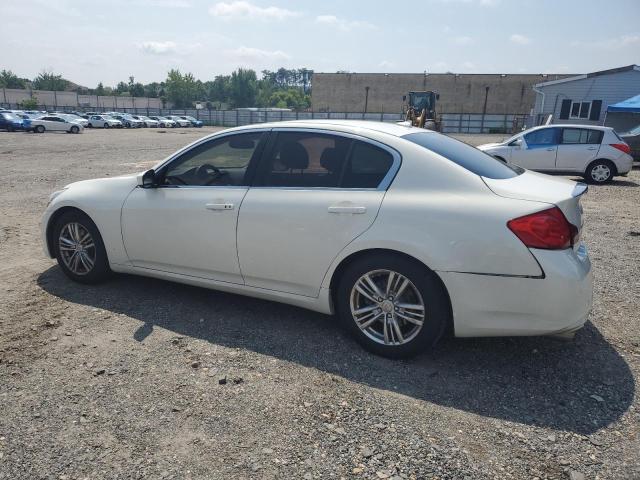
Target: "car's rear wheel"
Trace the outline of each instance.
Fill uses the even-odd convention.
[[[39,125],[35,127],[34,130],[37,133],[44,133],[45,131],[45,127],[43,125]]]
[[[109,123],[104,122],[106,123],[103,124],[103,128],[107,129],[111,127],[110,126]]]
[[[64,214],[56,221],[53,232],[53,243],[57,260],[64,273],[74,281],[91,284],[100,282],[106,279],[111,273],[105,249],[100,233],[92,220],[86,215],[78,211],[71,211]]]
[[[610,160],[596,160],[587,167],[585,174],[585,180],[591,183],[600,184],[604,184],[612,180],[615,172],[615,166]]]
[[[339,281],[336,293],[336,306],[340,320],[362,346],[373,353],[392,358],[399,358],[412,356],[433,346],[444,332],[448,319],[448,302],[444,291],[435,274],[413,260],[403,256],[391,254],[376,254],[358,259],[346,267]]]
[[[89,128],[93,128],[93,127],[92,123],[88,123],[87,126]]]

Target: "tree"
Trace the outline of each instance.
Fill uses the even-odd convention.
[[[106,95],[106,91],[104,86],[102,82],[99,82],[99,83],[96,89],[95,90],[95,95],[103,96]]]
[[[290,108],[296,110],[303,110],[310,107],[310,96],[305,94],[300,88],[290,88],[286,90],[278,90],[271,95],[269,99],[269,106],[281,108]]]
[[[5,88],[22,89],[26,88],[26,82],[22,79],[21,79],[10,70],[5,70],[3,69],[0,73],[0,88]]]
[[[183,108],[192,106],[193,101],[198,98],[199,90],[199,85],[191,73],[183,75],[176,68],[169,71],[165,85],[165,89],[167,100],[172,103],[174,107]]]
[[[32,97],[27,99],[23,99],[20,103],[19,101],[19,107],[24,110],[35,110],[38,106],[38,98],[34,96]]]
[[[239,69],[233,72],[232,73],[230,81],[231,92],[230,99],[234,108],[249,107],[255,106],[256,96],[257,98],[257,78],[255,70],[239,68]]]
[[[68,86],[70,82],[62,77],[61,75],[57,75],[50,71],[43,70],[33,81],[33,88],[37,90],[43,90],[64,91]]]

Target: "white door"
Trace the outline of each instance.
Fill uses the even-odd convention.
[[[348,137],[310,131],[275,129],[277,136],[260,164],[254,184],[247,194],[241,207],[238,226],[238,254],[245,283],[252,286],[313,297],[318,296],[322,280],[331,263],[338,253],[372,224],[376,217],[390,179],[399,165],[399,158],[383,146]]]
[[[251,162],[258,149],[263,132],[254,132],[232,135],[220,136],[196,146],[172,160],[157,171],[158,184],[156,188],[135,188],[125,201],[122,212],[122,227],[124,244],[130,261],[136,267],[158,270],[226,282],[243,283],[237,257],[236,234],[238,213],[246,193]]]
[[[603,132],[599,130],[582,128],[563,128],[559,145],[556,165],[558,170],[565,171],[585,172],[589,163],[596,158],[601,142],[603,136]]]
[[[533,170],[548,171],[556,169],[556,157],[558,148],[559,128],[553,127],[548,127],[535,130],[523,135],[523,142],[519,148],[515,147],[512,149],[511,162],[522,167]]]
[[[70,126],[65,120],[59,117],[51,117],[51,121],[49,122],[48,122],[50,126],[45,127],[50,130],[61,131],[65,131],[69,130]]]

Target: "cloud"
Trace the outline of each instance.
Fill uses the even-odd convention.
[[[387,60],[382,60],[378,65],[378,67],[386,70],[390,69],[395,68],[395,63]]]
[[[453,42],[458,45],[470,45],[473,41],[474,40],[470,37],[466,36],[460,36],[453,39]]]
[[[171,41],[147,41],[137,45],[144,53],[152,55],[169,55],[178,54],[182,55],[190,53],[202,47],[201,43],[183,44],[177,44]]]
[[[253,18],[257,19],[282,21],[288,18],[300,16],[301,14],[297,12],[273,6],[264,7],[260,7],[246,1],[236,1],[228,3],[222,2],[217,3],[209,8],[209,14],[215,17],[219,17],[227,20],[236,19]]]
[[[613,50],[640,45],[640,34],[628,34],[626,35],[593,41],[575,41],[571,42],[571,46],[576,47],[585,47],[596,48],[606,50]]]
[[[519,34],[512,34],[509,39],[512,43],[520,45],[527,45],[531,43],[532,41],[531,39],[523,35]]]
[[[285,61],[291,59],[291,56],[284,52],[279,50],[271,51],[255,48],[242,46],[233,50],[229,50],[225,53],[230,56],[236,58],[246,61],[254,62],[258,63],[267,61]]]
[[[316,22],[318,23],[335,27],[343,31],[350,31],[354,29],[361,28],[373,29],[378,28],[370,22],[364,21],[351,21],[337,17],[334,15],[320,15],[316,17]]]
[[[188,8],[192,6],[190,0],[136,0],[134,3],[143,6],[153,7],[170,8]]]

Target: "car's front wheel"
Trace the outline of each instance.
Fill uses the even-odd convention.
[[[428,349],[436,343],[444,332],[447,324],[449,312],[447,297],[435,274],[416,261],[400,255],[390,254],[376,254],[358,259],[347,267],[340,278],[336,294],[336,306],[340,320],[362,346],[373,353],[392,358],[408,357]]]
[[[600,184],[604,184],[612,180],[615,171],[615,167],[611,161],[607,160],[596,160],[589,165],[585,173],[585,180],[591,183]]]
[[[34,130],[36,133],[44,133],[45,131],[45,127],[41,125],[39,125],[35,127]]]
[[[79,127],[75,126],[72,126],[70,130],[70,132],[74,134],[78,134],[79,132]]]
[[[55,255],[59,265],[67,276],[77,282],[90,284],[100,282],[108,278],[111,272],[102,238],[94,222],[86,215],[78,211],[69,211],[61,216],[54,225],[52,243],[55,250]]]

